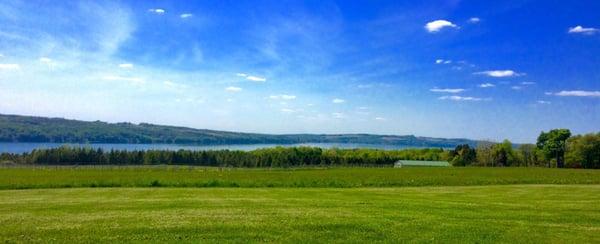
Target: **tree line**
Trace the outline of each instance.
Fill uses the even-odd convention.
[[[525,167],[536,166],[540,167],[575,168],[600,168],[600,133],[594,133],[583,135],[571,136],[571,132],[567,129],[555,129],[547,132],[542,132],[538,137],[536,144],[521,144],[515,147],[510,141],[505,140],[501,143],[479,143],[474,149],[468,145],[460,145],[451,151],[448,159],[452,165],[459,166],[474,166],[503,167],[518,166]]]
[[[507,140],[500,143],[481,142],[475,148],[467,144],[460,145],[451,150],[436,148],[394,150],[362,149],[323,149],[315,147],[280,147],[259,149],[251,151],[226,150],[204,151],[180,150],[176,151],[162,150],[131,151],[123,150],[107,150],[66,146],[50,149],[38,149],[28,153],[18,154],[0,153],[0,162],[10,162],[20,164],[55,165],[154,165],[159,164],[234,167],[285,167],[308,166],[389,166],[400,160],[447,161],[456,166],[513,167],[543,167],[600,168],[600,133],[572,136],[570,131],[565,129],[557,129],[541,133],[536,144],[521,144],[516,146]]]
[[[258,149],[253,151],[223,150],[198,151],[186,150],[171,151],[167,150],[152,150],[140,151],[114,150],[106,151],[99,149],[63,146],[58,148],[33,150],[31,153],[15,154],[4,153],[0,155],[0,162],[11,162],[21,164],[52,165],[155,165],[159,164],[180,165],[214,166],[223,167],[279,167],[312,166],[388,166],[401,159],[408,160],[443,160],[447,151],[435,148],[421,149],[411,149],[391,151],[372,149],[324,149],[313,147],[282,147]]]

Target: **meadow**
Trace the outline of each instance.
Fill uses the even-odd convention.
[[[90,167],[37,166],[33,167],[5,167],[0,169],[0,242],[53,242],[62,243],[85,242],[101,243],[114,242],[285,242],[434,242],[599,243],[600,236],[600,170],[529,168],[344,168],[324,168],[258,169],[169,166]]]
[[[81,187],[332,187],[336,188],[365,187],[435,186],[503,185],[508,184],[600,184],[600,170],[529,168],[499,168],[465,167],[431,168],[424,167],[402,168],[337,167],[327,168],[314,167],[285,169],[281,168],[229,168],[176,166],[28,166],[0,168],[0,189],[62,188]]]
[[[0,191],[0,239],[4,242],[55,242],[62,243],[85,242],[93,243],[124,242],[299,242],[424,242],[467,243],[483,242],[520,243],[598,243],[600,239],[600,185],[511,185],[505,186],[372,188],[132,188],[95,188],[6,190]]]

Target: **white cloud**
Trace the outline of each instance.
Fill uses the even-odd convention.
[[[475,101],[492,100],[488,98],[483,99],[485,98],[470,97],[466,97],[460,96],[453,95],[455,96],[443,96],[438,98],[438,99],[443,100],[461,101]]]
[[[534,85],[537,83],[535,82],[521,82],[521,85],[527,85],[525,86],[530,85]]]
[[[594,34],[600,31],[600,29],[594,28],[585,28],[581,26],[575,26],[577,27],[573,27],[569,28],[568,33],[577,34],[582,34],[589,35]]]
[[[447,88],[443,89],[437,88],[433,88],[429,90],[432,92],[447,93],[460,93],[464,91],[465,91],[465,89],[459,88],[451,89]]]
[[[489,70],[491,71],[487,71],[477,72],[473,74],[484,75],[486,75],[492,77],[499,78],[506,77],[510,77],[521,76],[525,74],[514,72],[516,71],[510,70]]]
[[[437,64],[448,64],[452,63],[452,60],[437,59],[435,62]]]
[[[553,93],[551,92],[546,92],[543,94],[548,95],[553,95]]]
[[[236,76],[241,77],[247,77],[248,75],[244,73],[237,73]]]
[[[20,65],[18,64],[0,64],[0,70],[18,70],[20,69]]]
[[[148,11],[156,14],[161,15],[165,13],[166,12],[165,10],[160,8],[155,8],[157,9],[149,9]]]
[[[551,104],[551,102],[543,100],[542,100],[535,101],[539,104]]]
[[[382,117],[375,117],[374,119],[378,121],[385,121],[388,120]]]
[[[286,113],[292,113],[296,112],[295,110],[287,108],[284,108],[280,109],[281,112]]]
[[[42,57],[38,59],[40,60],[39,61],[43,63],[47,63],[48,64],[52,62],[52,59],[46,57]]]
[[[518,86],[511,86],[511,89],[516,90],[520,90],[524,87]]]
[[[230,86],[224,89],[228,92],[238,92],[242,91],[242,88],[233,86]]]
[[[282,99],[280,100],[291,100],[296,99],[296,96],[294,95],[280,94],[282,95],[272,95],[268,97],[271,99],[278,100]]]
[[[266,78],[256,76],[248,75],[250,76],[246,76],[246,79],[251,81],[260,82],[265,82],[266,80]]]
[[[554,93],[554,95],[559,96],[566,96],[585,97],[600,97],[600,91],[588,91],[578,90],[575,90],[571,91],[561,91],[557,93]]]
[[[471,17],[468,22],[471,23],[478,23],[482,20],[480,18],[476,17]]]
[[[130,63],[123,63],[118,65],[120,66],[118,67],[126,69],[130,69],[134,67],[134,65]]]
[[[189,13],[184,13],[180,15],[180,19],[181,18],[183,19],[193,17],[193,14]]]
[[[483,83],[478,86],[481,88],[486,88],[495,87],[495,85],[491,83]]]
[[[345,100],[344,99],[336,98],[332,100],[332,103],[341,104],[341,103],[345,103]]]
[[[438,32],[442,29],[448,27],[450,27],[457,28],[458,26],[449,21],[445,20],[436,20],[431,22],[430,22],[425,25],[425,30],[426,28],[428,32],[433,33]]]

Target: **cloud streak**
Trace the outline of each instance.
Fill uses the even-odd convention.
[[[488,71],[476,72],[473,74],[480,75],[485,75],[491,77],[498,78],[511,77],[515,77],[524,75],[526,75],[522,73],[518,73],[512,70],[490,70]]]
[[[600,30],[600,29],[594,28],[586,28],[579,25],[580,26],[577,26],[569,28],[568,33],[573,34],[578,34],[591,35],[599,32]]]
[[[277,100],[292,100],[296,99],[296,96],[294,95],[280,94],[282,95],[273,95],[269,96],[270,99]]]
[[[233,93],[241,92],[243,90],[242,88],[233,86],[228,86],[230,87],[226,87],[225,90],[225,91]]]
[[[345,100],[344,99],[336,98],[332,100],[332,103],[339,104],[345,103]]]
[[[600,91],[592,91],[576,90],[566,91],[564,90],[553,94],[556,96],[569,97],[600,97]]]
[[[492,99],[486,98],[471,97],[465,96],[460,96],[454,95],[452,96],[443,96],[438,98],[439,100],[443,100],[460,101],[485,101],[490,100]]]
[[[443,89],[437,88],[433,88],[429,90],[432,92],[441,93],[460,93],[465,91],[465,89],[460,88],[456,88],[452,89],[448,88]]]

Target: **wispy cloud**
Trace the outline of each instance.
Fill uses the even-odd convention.
[[[473,74],[480,75],[485,75],[491,77],[499,78],[508,77],[513,77],[525,75],[524,73],[518,73],[512,70],[490,70],[488,71],[476,72]]]
[[[193,17],[193,14],[189,13],[184,13],[180,15],[180,18],[184,19],[188,18]]]
[[[535,82],[521,82],[521,85],[526,85],[524,86],[530,85],[534,85],[537,83]]]
[[[446,93],[460,93],[465,91],[465,89],[459,88],[449,89],[451,88],[446,88],[442,89],[438,88],[434,88],[430,89],[431,92]]]
[[[148,11],[155,14],[162,15],[166,12],[164,9],[158,8],[151,8],[153,9],[149,9]]]
[[[18,64],[0,64],[0,70],[18,70],[20,69],[20,65]]]
[[[246,79],[251,81],[258,82],[265,82],[267,79],[263,77],[253,76],[250,75],[246,77]]]
[[[452,62],[452,60],[437,59],[435,62],[437,64],[451,64]]]
[[[248,80],[256,82],[265,82],[267,80],[266,78],[252,75],[249,75],[245,73],[238,73],[235,75],[239,77],[243,77],[247,80]]]
[[[470,23],[474,23],[472,24],[477,23],[478,23],[482,20],[478,17],[472,17],[467,21]]]
[[[545,104],[543,105],[552,104],[550,103],[552,102],[543,100],[539,100],[535,102],[538,104]]]
[[[382,117],[375,117],[374,120],[379,121],[387,121],[387,119]]]
[[[42,57],[38,59],[40,60],[39,61],[43,63],[50,64],[48,63],[52,63],[53,60],[47,57]]]
[[[521,86],[511,86],[511,89],[516,90],[522,90],[523,87]]]
[[[569,28],[568,33],[575,34],[580,34],[591,35],[599,32],[600,30],[600,29],[594,28],[586,28],[579,25],[580,26],[577,26]]]
[[[273,95],[269,96],[270,99],[277,100],[291,100],[296,99],[296,96],[294,95],[281,94],[279,95]]]
[[[114,81],[124,81],[136,83],[144,83],[144,79],[137,77],[127,77],[115,75],[109,75],[102,77],[103,80]]]
[[[225,89],[227,92],[231,92],[234,93],[242,91],[242,88],[233,86],[228,86],[230,87],[226,87]]]
[[[483,88],[488,88],[495,87],[495,85],[491,83],[483,83],[479,85],[478,86],[478,87]]]
[[[565,96],[584,97],[600,97],[600,91],[592,91],[576,90],[573,90],[569,91],[562,91],[555,93],[554,94],[554,95],[559,96]]]
[[[134,65],[130,63],[123,63],[118,65],[120,66],[118,67],[126,69],[130,69],[134,67]]]
[[[455,95],[451,96],[443,96],[438,98],[438,99],[443,100],[462,101],[486,101],[491,100],[490,98],[486,98],[470,97],[458,96]]]
[[[332,103],[338,104],[345,103],[345,100],[344,99],[336,98],[332,100]]]
[[[292,113],[296,112],[295,110],[287,108],[284,108],[280,109],[281,112],[286,113]]]
[[[445,20],[436,20],[434,21],[429,22],[425,25],[425,29],[430,33],[434,33],[439,32],[441,29],[446,28],[457,28],[458,26],[449,21]]]

